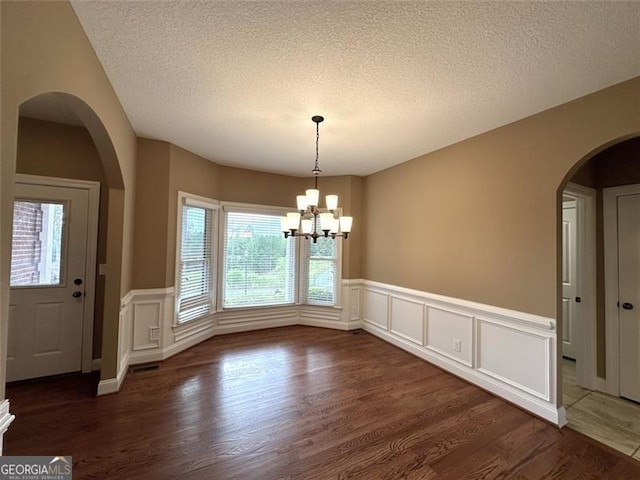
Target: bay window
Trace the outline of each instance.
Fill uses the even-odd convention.
[[[285,209],[253,205],[226,203],[220,205],[217,201],[179,192],[178,223],[176,261],[176,325],[210,316],[218,310],[303,304],[323,306],[336,306],[340,272],[341,240],[319,237],[317,243],[301,238],[284,238],[280,221]]]

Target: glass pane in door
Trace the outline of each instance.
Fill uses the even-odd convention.
[[[35,200],[16,200],[14,204],[14,211],[10,287],[18,286],[59,285],[62,281],[62,267],[64,203],[43,202]]]

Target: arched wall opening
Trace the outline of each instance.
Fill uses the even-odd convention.
[[[94,350],[101,351],[102,358],[101,379],[116,377],[117,350],[118,334],[118,322],[120,306],[124,209],[124,183],[117,156],[111,139],[103,123],[93,109],[85,102],[76,96],[62,92],[48,92],[31,97],[20,104],[16,121],[16,142],[20,136],[20,124],[28,120],[19,116],[26,113],[33,118],[40,113],[41,122],[61,126],[70,119],[75,120],[75,128],[83,130],[93,144],[102,175],[101,181],[105,203],[108,207],[103,223],[103,255],[101,259],[106,266],[106,273],[100,286],[101,290],[99,298],[101,323],[101,332],[94,332]],[[46,159],[41,159],[45,164],[33,167],[31,173],[45,174],[53,172],[52,177],[62,177],[54,173],[62,166],[45,165]],[[18,165],[18,149],[17,144],[13,151],[15,155],[13,159],[14,174]],[[71,172],[67,172],[66,178],[79,177]]]
[[[0,177],[0,315],[0,389],[4,389],[6,342],[9,293],[8,287],[13,203],[19,109],[24,102],[43,93],[54,92],[64,98],[89,131],[101,156],[109,188],[109,207],[107,250],[108,260],[105,287],[106,302],[101,373],[103,379],[116,379],[118,369],[119,299],[131,289],[131,262],[133,239],[133,209],[135,188],[136,135],[108,78],[70,3],[66,2],[1,2],[0,7],[0,37],[2,76],[1,102]]]
[[[556,216],[557,248],[558,376],[558,406],[563,405],[563,391],[569,383],[563,381],[563,363],[572,364],[571,371],[575,371],[576,379],[569,382],[590,390],[598,390],[610,393],[607,378],[607,357],[612,354],[606,332],[605,305],[604,239],[603,204],[603,190],[607,188],[640,183],[640,157],[632,153],[640,150],[640,131],[614,138],[594,148],[571,166],[559,185],[557,192],[557,212]],[[563,265],[567,265],[563,242],[563,202],[572,198],[576,200],[578,224],[576,234],[578,241],[577,273],[578,285],[576,314],[569,314],[562,304],[576,299],[567,299],[563,292]],[[568,355],[564,344],[565,338],[577,343],[575,351]],[[574,328],[568,326],[568,317],[574,315]],[[574,330],[570,335],[566,329]],[[565,197],[565,192],[569,192],[569,197]]]

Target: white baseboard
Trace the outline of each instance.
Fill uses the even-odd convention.
[[[561,427],[566,421],[564,410],[557,406],[556,377],[556,341],[555,320],[540,316],[365,280],[345,280],[341,290],[342,308],[293,305],[281,307],[231,310],[214,313],[211,317],[187,325],[173,326],[173,289],[135,290],[123,298],[121,318],[121,344],[118,378],[100,381],[99,395],[118,391],[130,365],[164,360],[213,336],[217,335],[293,325],[302,325],[345,330],[361,328],[435,365],[491,392]]]
[[[424,349],[404,339],[373,325],[365,324],[363,328],[370,333],[412,354],[494,394],[554,424],[562,426],[561,419],[564,415],[560,410],[564,411],[564,407],[557,408],[549,402],[545,402],[525,394],[525,393],[471,369],[446,357]],[[566,417],[562,420],[566,423]]]
[[[4,435],[12,422],[16,417],[10,413],[10,403],[8,399],[4,399],[0,404],[0,456],[3,451],[3,439]]]
[[[359,281],[345,280],[341,290],[341,300],[350,307],[347,313],[342,307],[320,307],[295,305],[263,308],[237,309],[216,312],[207,318],[184,325],[175,326],[173,317],[174,289],[133,290],[124,296],[121,301],[120,324],[119,364],[118,378],[103,380],[99,383],[98,395],[118,392],[129,366],[138,364],[162,361],[216,335],[235,333],[278,327],[297,325],[306,325],[345,330],[360,328],[359,312],[360,308]]]
[[[564,409],[557,406],[556,377],[556,342],[555,319],[365,280],[344,280],[341,290],[342,307],[291,306],[223,311],[199,322],[178,326],[173,325],[173,289],[135,290],[123,297],[121,317],[121,339],[118,378],[100,381],[99,395],[118,391],[130,365],[164,360],[215,335],[294,325],[302,325],[345,330],[361,328],[403,349],[499,396],[561,427],[566,421]]]
[[[100,380],[97,390],[97,396],[100,396],[115,393],[119,391],[126,376],[127,371],[128,367],[128,353],[125,358],[120,360],[120,368],[117,377],[115,378]]]
[[[564,410],[559,404],[556,388],[557,369],[555,320],[535,315],[380,283],[364,280],[361,285],[363,329],[443,369],[499,396],[560,427],[566,422]]]
[[[557,425],[561,428],[567,425],[569,423],[568,422],[566,414],[566,410],[564,406],[560,406],[558,409],[558,420]]]

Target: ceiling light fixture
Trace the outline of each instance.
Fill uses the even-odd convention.
[[[312,121],[316,123],[316,146],[315,165],[312,171],[314,175],[314,188],[306,190],[305,195],[296,196],[298,211],[289,213],[281,219],[281,225],[285,238],[300,236],[306,239],[311,238],[315,244],[318,238],[322,237],[334,239],[341,236],[347,239],[351,229],[353,220],[351,216],[341,216],[338,201],[338,195],[325,195],[326,209],[319,209],[319,203],[320,193],[318,189],[318,175],[322,172],[318,167],[319,124],[325,119],[321,116],[317,115],[312,117]]]

